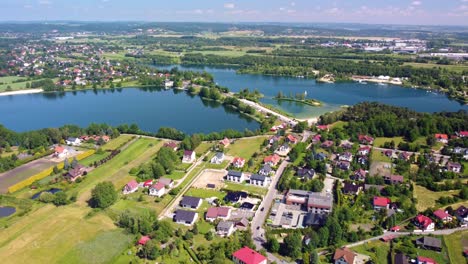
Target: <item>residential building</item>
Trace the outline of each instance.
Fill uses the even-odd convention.
[[[414,225],[423,231],[434,231],[435,226],[432,220],[428,217],[424,215],[420,214],[414,218],[413,221]]]
[[[248,229],[249,225],[249,222],[245,217],[241,219],[235,223],[235,228],[238,230],[244,231]]]
[[[416,260],[416,264],[437,264],[437,262],[433,259],[428,257],[418,256]]]
[[[163,183],[166,187],[166,189],[168,189],[173,188],[174,182],[172,179],[161,177],[163,178],[159,178],[158,181],[159,182]]]
[[[275,142],[279,142],[281,138],[280,136],[276,135],[275,135],[269,138],[269,144],[274,144]]]
[[[328,131],[329,130],[329,126],[327,125],[318,125],[315,127],[319,130],[324,131]]]
[[[70,138],[67,138],[66,143],[68,145],[76,146],[80,146],[82,142],[81,139],[72,137],[68,137]]]
[[[194,162],[196,158],[196,154],[195,151],[187,150],[185,150],[184,153],[182,161],[184,163],[192,163]]]
[[[69,170],[66,175],[66,178],[71,181],[74,182],[77,178],[81,177],[87,173],[87,171],[85,167],[79,164],[76,167]]]
[[[243,172],[229,170],[226,176],[226,180],[234,182],[241,183],[245,180]]]
[[[281,145],[278,149],[279,152],[288,152],[290,149],[289,145],[286,143],[285,143]]]
[[[327,214],[331,213],[333,205],[333,199],[331,195],[314,192],[290,189],[286,196],[286,204],[291,205],[299,205],[306,210],[313,213],[320,214]]]
[[[440,239],[438,238],[426,236],[423,236],[415,241],[416,245],[421,248],[431,250],[440,252],[442,249],[442,244]]]
[[[342,170],[349,170],[351,166],[351,163],[348,161],[338,161],[336,164],[336,166]]]
[[[352,176],[350,177],[352,180],[359,181],[365,181],[367,173],[368,172],[362,169],[358,169],[360,170],[356,170]]]
[[[385,197],[374,196],[373,201],[374,210],[388,209],[391,202],[391,201],[389,198]]]
[[[436,141],[439,142],[444,143],[444,144],[448,143],[448,135],[446,134],[435,134]]]
[[[269,164],[265,164],[265,166],[264,164],[260,170],[259,169],[259,174],[264,176],[268,176],[272,174],[274,174],[274,170],[272,168]]]
[[[248,202],[244,202],[240,205],[239,209],[243,210],[252,211],[254,208],[255,206],[256,205]]]
[[[217,152],[213,157],[211,160],[211,163],[216,164],[221,164],[224,160],[225,158],[225,154],[222,152]]]
[[[358,255],[348,248],[344,247],[342,248],[337,248],[335,251],[333,258],[334,263],[337,264],[354,264],[357,256]]]
[[[402,253],[397,253],[396,255],[395,253],[394,260],[394,264],[409,264],[409,261],[407,256]]]
[[[314,158],[317,160],[323,161],[327,159],[327,155],[325,153],[321,152],[316,154],[315,154]]]
[[[298,141],[298,139],[294,136],[290,134],[286,137],[286,138],[289,143],[296,144]]]
[[[384,180],[386,184],[400,184],[404,182],[404,177],[400,175],[386,175],[388,176],[384,176]]]
[[[138,241],[138,245],[144,246],[144,245],[150,240],[152,239],[148,236],[142,236]]]
[[[59,158],[62,159],[67,157],[69,152],[68,149],[59,145],[54,148],[54,156]]]
[[[459,137],[461,138],[468,137],[468,131],[458,131],[460,132],[456,133],[458,136]]]
[[[445,211],[441,209],[439,209],[433,212],[434,216],[441,220],[441,221],[445,223],[450,222],[453,220],[453,217]]]
[[[229,191],[224,198],[225,201],[227,202],[236,203],[248,197],[248,195],[246,192],[238,191],[235,192]]]
[[[172,141],[171,142],[167,142],[164,144],[164,148],[165,147],[169,148],[175,151],[177,151],[178,147],[178,144],[176,142]]]
[[[132,180],[124,186],[123,193],[124,195],[133,193],[137,191],[139,187],[139,185],[137,181],[136,180]]]
[[[334,142],[330,140],[327,140],[325,141],[321,144],[322,149],[323,148],[332,148],[330,147],[334,146]]]
[[[297,175],[302,178],[306,178],[311,179],[315,176],[315,172],[314,169],[300,168],[297,171]]]
[[[219,218],[225,220],[229,219],[229,218],[231,214],[231,209],[228,207],[212,207],[207,210],[207,211],[205,219],[208,221],[212,222]]]
[[[222,237],[227,237],[231,235],[234,231],[234,222],[228,221],[220,221],[217,226],[216,229],[218,235]]]
[[[323,214],[318,214],[310,212],[309,212],[304,216],[303,225],[304,227],[315,226],[322,226],[326,223],[327,215]]]
[[[232,165],[236,168],[242,168],[245,164],[245,159],[239,157],[235,157],[233,160]]]
[[[279,163],[280,159],[280,155],[279,157],[277,154],[273,154],[275,155],[268,156],[264,158],[264,163],[269,165],[271,166],[275,166]]]
[[[374,138],[370,136],[366,135],[359,135],[358,138],[359,142],[362,144],[372,145],[374,141]]]
[[[406,152],[402,152],[399,154],[399,158],[403,160],[408,161],[410,159],[411,155],[410,153]]]
[[[344,161],[351,162],[353,158],[353,155],[349,152],[345,152],[341,154],[339,154],[339,159],[340,161]]]
[[[196,209],[200,208],[199,207],[202,203],[202,199],[197,197],[188,196],[184,196],[180,202],[180,206],[184,208]]]
[[[250,181],[248,182],[252,185],[260,186],[262,187],[266,187],[268,184],[268,178],[263,175],[254,174],[250,176]]]
[[[447,165],[446,166],[448,171],[450,171],[456,173],[460,173],[462,168],[461,164],[460,163],[452,162],[447,162]]]
[[[367,155],[365,156],[369,155],[370,151],[371,151],[371,147],[369,146],[362,146],[364,147],[360,147],[358,150],[358,154],[361,155]]]
[[[464,207],[466,206],[461,205],[461,206],[457,208],[455,212],[455,216],[456,216],[459,222],[462,226],[464,226],[468,225],[468,208]]]
[[[236,264],[267,264],[267,258],[264,256],[253,250],[248,247],[245,247],[233,253],[233,262]]]
[[[165,188],[165,184],[164,184],[160,182],[155,183],[157,184],[152,185],[149,189],[149,195],[160,197],[164,195],[166,190]]]
[[[193,225],[196,221],[198,217],[198,213],[197,212],[182,210],[176,210],[173,218],[174,222],[181,224],[188,225],[188,226]]]
[[[153,184],[153,180],[151,179],[144,181],[143,186],[144,188],[148,188],[152,186]]]
[[[218,143],[223,146],[225,148],[229,146],[230,144],[230,140],[227,138],[225,138]]]
[[[345,182],[342,190],[344,194],[351,195],[355,195],[359,194],[359,193],[362,189],[362,184],[357,184],[353,182]]]

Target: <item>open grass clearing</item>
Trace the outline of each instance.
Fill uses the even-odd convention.
[[[263,143],[267,137],[265,136],[260,136],[256,137],[246,138],[236,140],[235,142],[228,146],[227,150],[227,154],[234,157],[241,157],[247,160],[249,160],[255,152],[259,151]]]
[[[192,186],[184,195],[191,196],[202,198],[207,198],[216,197],[221,200],[226,196],[226,193],[225,192],[209,189],[193,188]]]
[[[118,148],[124,144],[125,143],[129,141],[136,136],[130,135],[120,135],[120,136],[116,138],[111,140],[102,147],[103,150],[113,150]]]
[[[348,122],[344,121],[338,121],[336,122],[331,124],[331,128],[336,128],[343,129],[346,124],[347,126]]]
[[[460,73],[464,71],[464,70],[468,70],[468,65],[445,65],[429,63],[419,63],[409,62],[405,62],[404,65],[407,65],[412,66],[416,68],[439,68],[446,69],[451,71],[460,72]]]
[[[373,149],[371,152],[371,160],[374,162],[384,162],[391,163],[391,158],[387,157],[383,152],[379,150]]]
[[[417,200],[416,209],[419,211],[423,211],[427,209],[427,208],[436,207],[436,202],[440,197],[447,196],[451,196],[458,195],[459,191],[460,190],[444,191],[438,192],[434,192],[424,187],[414,184],[413,183],[414,189],[413,195]]]
[[[378,137],[374,139],[373,147],[381,147],[385,142],[389,142],[394,141],[395,145],[395,147],[399,145],[400,143],[405,141],[403,137],[391,137],[393,138],[385,137]]]
[[[468,247],[468,231],[465,231],[461,232],[457,232],[443,237],[445,245],[447,248],[447,253],[450,260],[450,263],[465,263],[466,259],[463,255],[464,247]],[[465,245],[464,243],[465,240]]]
[[[234,191],[245,191],[249,193],[260,195],[262,195],[262,196],[266,194],[268,189],[254,186],[247,184],[240,184],[228,182],[224,188],[227,190]]]
[[[195,150],[196,154],[198,155],[202,155],[212,148],[213,147],[215,143],[213,142],[202,142]]]
[[[104,151],[104,152],[100,154],[96,154],[96,153],[78,162],[81,164],[85,166],[92,167],[94,163],[95,162],[99,161],[105,158],[110,155],[110,152]]]
[[[387,264],[388,262],[388,253],[390,252],[390,248],[388,243],[385,243],[381,241],[375,241],[354,247],[351,249],[361,254],[370,256],[374,263],[379,264]]]
[[[171,172],[172,173],[164,176],[165,178],[169,178],[173,180],[178,180],[182,178],[183,178],[186,173],[183,171],[175,170]]]

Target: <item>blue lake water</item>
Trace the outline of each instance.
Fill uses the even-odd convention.
[[[61,191],[61,189],[57,188],[51,188],[51,189],[44,191],[39,192],[35,194],[30,198],[34,200],[35,200],[40,197],[41,194],[45,192],[47,192],[53,194],[54,194]]]
[[[16,208],[12,207],[0,207],[0,218],[9,216],[15,213],[16,212]]]

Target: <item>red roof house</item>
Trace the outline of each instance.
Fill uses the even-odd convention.
[[[144,245],[150,240],[152,239],[148,236],[143,236],[139,239],[138,244],[140,245]]]
[[[448,222],[452,221],[452,216],[444,211],[440,209],[437,210],[433,212],[434,216],[436,216],[436,217],[444,222]]]
[[[389,198],[385,197],[374,196],[373,201],[374,209],[379,210],[383,208],[388,208],[388,207],[391,202],[391,200]]]
[[[361,144],[373,144],[374,138],[370,136],[366,135],[360,135],[359,134],[358,139]]]
[[[468,137],[468,131],[461,131],[458,133],[459,137]]]
[[[401,227],[400,229],[400,226],[395,226],[389,229],[391,230],[389,231],[396,232],[400,231]]]
[[[264,256],[253,250],[248,247],[245,247],[233,253],[233,259],[234,263],[239,264],[267,264],[267,258]]]
[[[420,256],[418,256],[417,259],[417,264],[437,264],[437,262],[431,258]]]
[[[229,218],[231,210],[230,208],[226,207],[213,207],[209,208],[206,214],[206,220],[209,221],[213,221],[217,219],[218,218],[222,218],[226,219]]]
[[[434,230],[434,224],[432,220],[428,217],[424,215],[420,214],[418,216],[414,218],[413,223],[419,228],[424,231],[428,230],[429,231]]]
[[[146,180],[143,185],[143,187],[148,188],[153,184],[153,180],[149,179],[150,180]]]
[[[125,185],[124,189],[123,190],[123,194],[129,194],[134,192],[138,190],[138,182],[135,180],[133,180],[131,181]]]
[[[228,138],[224,138],[224,139],[219,142],[219,143],[225,147],[228,147],[230,144],[230,140]]]
[[[238,168],[242,168],[243,167],[245,163],[245,159],[238,157],[236,157],[234,158],[232,163],[234,167]]]
[[[264,163],[267,164],[271,165],[272,166],[276,166],[280,160],[280,156],[277,155],[277,154],[273,154],[275,155],[268,156],[264,158]]]
[[[328,131],[329,130],[329,126],[327,125],[318,125],[316,126],[318,130],[319,130],[326,131],[324,130]]]
[[[446,134],[435,134],[435,137],[438,142],[447,143],[448,141],[448,135]]]
[[[292,143],[295,144],[298,142],[298,139],[292,135],[290,133],[287,137],[287,140]]]

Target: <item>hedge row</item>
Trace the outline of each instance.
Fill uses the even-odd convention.
[[[25,187],[30,185],[34,182],[42,179],[52,174],[54,166],[53,166],[49,168],[24,180],[13,185],[8,188],[8,192],[11,193],[15,192]],[[96,150],[90,150],[88,151],[80,154],[76,156],[76,160],[81,160],[86,158],[94,154]],[[57,165],[58,170],[59,169],[63,169],[64,165],[65,164],[61,163]],[[71,162],[73,159],[68,160]]]

